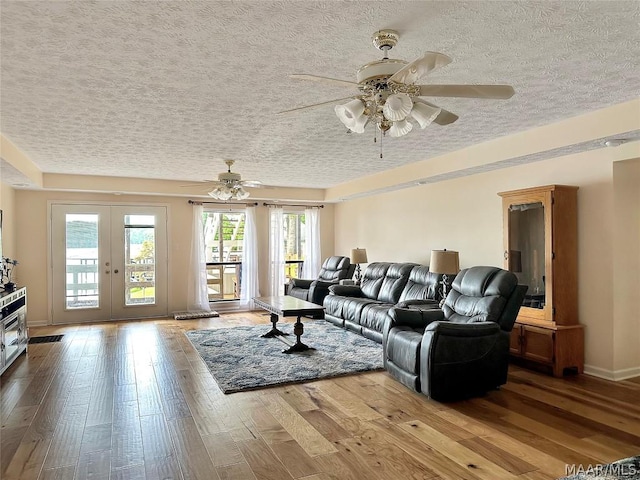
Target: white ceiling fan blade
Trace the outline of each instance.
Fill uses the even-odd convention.
[[[239,182],[243,187],[256,188],[260,188],[264,186],[261,181],[253,180],[244,180],[240,182]]]
[[[341,98],[328,101],[316,104],[304,106],[278,112],[276,113],[278,114],[282,114],[289,113],[302,110],[310,109],[329,104],[332,104],[347,100],[354,98],[355,97],[351,96],[349,97]]]
[[[292,74],[288,77],[295,79],[307,80],[326,83],[337,84],[342,86],[357,87],[359,85],[355,82],[348,81],[326,77],[313,75],[303,74]]]
[[[218,185],[222,182],[216,181],[212,181],[206,180],[208,181],[204,181],[196,183],[180,185],[180,187],[195,187],[199,186],[205,188],[211,188],[212,185]]]
[[[452,60],[451,58],[443,54],[436,52],[426,52],[423,56],[410,63],[398,71],[388,79],[388,82],[392,82],[406,84],[413,84],[423,76],[436,69],[448,65]]]
[[[441,125],[447,125],[455,122],[459,117],[451,112],[448,111],[438,106],[431,103],[425,101],[421,99],[420,102],[428,105],[434,108],[440,108],[441,111],[437,117],[432,122]]]
[[[506,85],[421,85],[419,96],[449,97],[480,98],[489,99],[510,99],[515,93],[513,87]]]

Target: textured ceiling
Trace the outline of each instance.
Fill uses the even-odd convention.
[[[222,158],[237,159],[235,169],[245,178],[283,186],[328,187],[362,176],[424,159],[640,97],[640,1],[414,2],[210,1],[198,2],[54,2],[1,1],[1,130],[44,172],[188,180],[212,179],[225,168]],[[452,56],[454,62],[424,78],[420,83],[508,83],[517,91],[511,100],[490,100],[435,98],[429,100],[461,116],[452,126],[431,126],[398,139],[384,138],[382,160],[371,125],[364,134],[347,134],[330,105],[289,115],[275,115],[277,111],[349,96],[357,91],[342,87],[290,79],[288,73],[305,73],[355,81],[355,69],[382,56],[371,44],[371,33],[386,27],[399,30],[400,40],[390,57],[411,61],[429,49]]]

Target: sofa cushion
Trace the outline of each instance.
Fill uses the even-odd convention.
[[[378,294],[376,298],[383,303],[396,304],[399,300],[403,290],[408,280],[410,272],[417,264],[409,263],[399,263],[390,265],[384,277]]]
[[[391,264],[389,263],[375,262],[369,264],[365,270],[362,277],[360,287],[363,294],[365,296],[372,299],[377,299],[386,274]]]
[[[443,308],[446,319],[451,322],[460,323],[482,322],[489,321],[498,322],[501,313],[507,301],[517,284],[517,278],[511,273],[495,267],[475,267],[471,269],[465,269],[458,273],[452,284],[452,289],[447,296]]]
[[[317,278],[319,280],[336,282],[347,277],[349,271],[350,263],[349,257],[341,256],[333,256],[326,259],[323,264]]]
[[[443,276],[429,271],[429,267],[420,265],[414,267],[410,272],[408,281],[403,290],[399,300],[400,303],[415,300],[435,300],[439,297],[440,283]]]
[[[384,303],[379,303],[373,304],[364,305],[360,312],[359,322],[362,326],[379,332],[383,332],[386,323],[390,320],[389,313],[390,309],[395,305]]]
[[[360,323],[361,319],[361,315],[363,308],[369,305],[379,304],[380,302],[376,300],[361,298],[346,298],[343,305],[342,316],[346,320],[350,321]]]

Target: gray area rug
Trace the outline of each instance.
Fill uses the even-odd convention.
[[[572,470],[570,476],[563,477],[557,480],[640,480],[640,456],[635,456],[616,461],[610,464],[594,465],[581,465],[571,466]]]
[[[278,328],[292,335],[285,337],[263,338],[259,336],[270,330],[270,325],[243,326],[217,329],[186,331],[186,335],[203,359],[222,391],[226,393],[331,377],[373,370],[379,370],[383,368],[381,345],[373,341],[324,321],[304,321],[304,333],[301,338],[302,342],[317,349],[299,353],[285,354],[281,351],[296,341],[293,332],[293,322],[278,322]]]

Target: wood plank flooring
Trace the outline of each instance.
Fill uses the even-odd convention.
[[[383,371],[227,395],[222,393],[184,334],[185,330],[269,323],[269,318],[258,313],[234,313],[217,318],[180,321],[169,319],[31,328],[30,335],[65,334],[60,343],[34,344],[1,378],[0,477],[7,480],[52,479],[109,479],[306,480],[487,479],[552,479],[566,474],[566,465],[597,465],[640,453],[640,378],[615,383],[584,375],[559,379],[511,366],[508,384],[478,399],[446,404],[435,402],[402,386]]]

